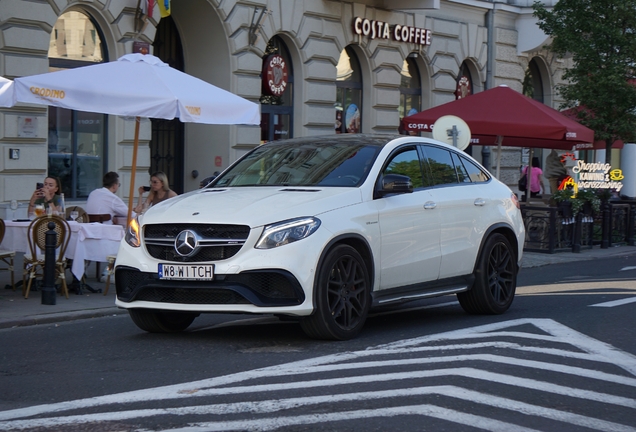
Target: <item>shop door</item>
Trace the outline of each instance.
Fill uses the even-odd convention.
[[[261,142],[263,142],[292,138],[292,108],[288,106],[261,105]]]
[[[162,171],[167,175],[171,189],[180,194],[184,192],[184,124],[177,119],[172,120],[152,119],[152,136],[150,144],[151,157],[149,174],[158,171]],[[153,45],[154,55],[170,66],[180,71],[184,71],[183,53],[179,35],[172,17],[168,16],[160,20]]]

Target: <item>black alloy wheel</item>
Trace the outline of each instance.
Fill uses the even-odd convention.
[[[496,232],[488,238],[483,247],[474,273],[475,283],[469,291],[456,294],[460,304],[465,311],[472,314],[500,314],[508,310],[514,298],[517,280],[517,270],[516,255],[506,237]]]
[[[334,340],[345,340],[353,338],[360,332],[367,318],[371,300],[370,296],[371,286],[368,270],[362,257],[353,247],[346,245],[338,245],[328,253],[320,270],[314,287],[315,295],[314,314],[301,320],[301,325],[306,334],[312,338]]]

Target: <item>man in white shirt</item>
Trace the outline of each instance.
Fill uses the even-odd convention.
[[[116,172],[107,172],[103,178],[103,188],[93,190],[88,197],[85,210],[89,214],[111,214],[111,219],[102,223],[108,224],[112,224],[115,216],[121,216],[126,217],[128,212],[128,207],[116,193],[120,187],[119,176]]]

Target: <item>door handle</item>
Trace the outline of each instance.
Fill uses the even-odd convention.
[[[437,205],[435,202],[431,201],[427,201],[424,205],[424,209],[435,209]]]
[[[483,206],[487,203],[486,202],[483,198],[476,198],[474,202],[474,205],[477,206]]]

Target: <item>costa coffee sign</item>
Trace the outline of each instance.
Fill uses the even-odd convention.
[[[276,96],[281,96],[284,92],[288,83],[288,71],[286,63],[282,56],[278,54],[272,54],[267,57],[264,62],[263,72],[262,76],[264,93]]]
[[[392,26],[385,22],[365,19],[359,17],[355,17],[353,23],[354,32],[359,35],[369,36],[372,39],[378,38],[387,39],[391,39],[395,41],[423,45],[430,45],[431,41],[431,30],[415,27],[398,25]]]

